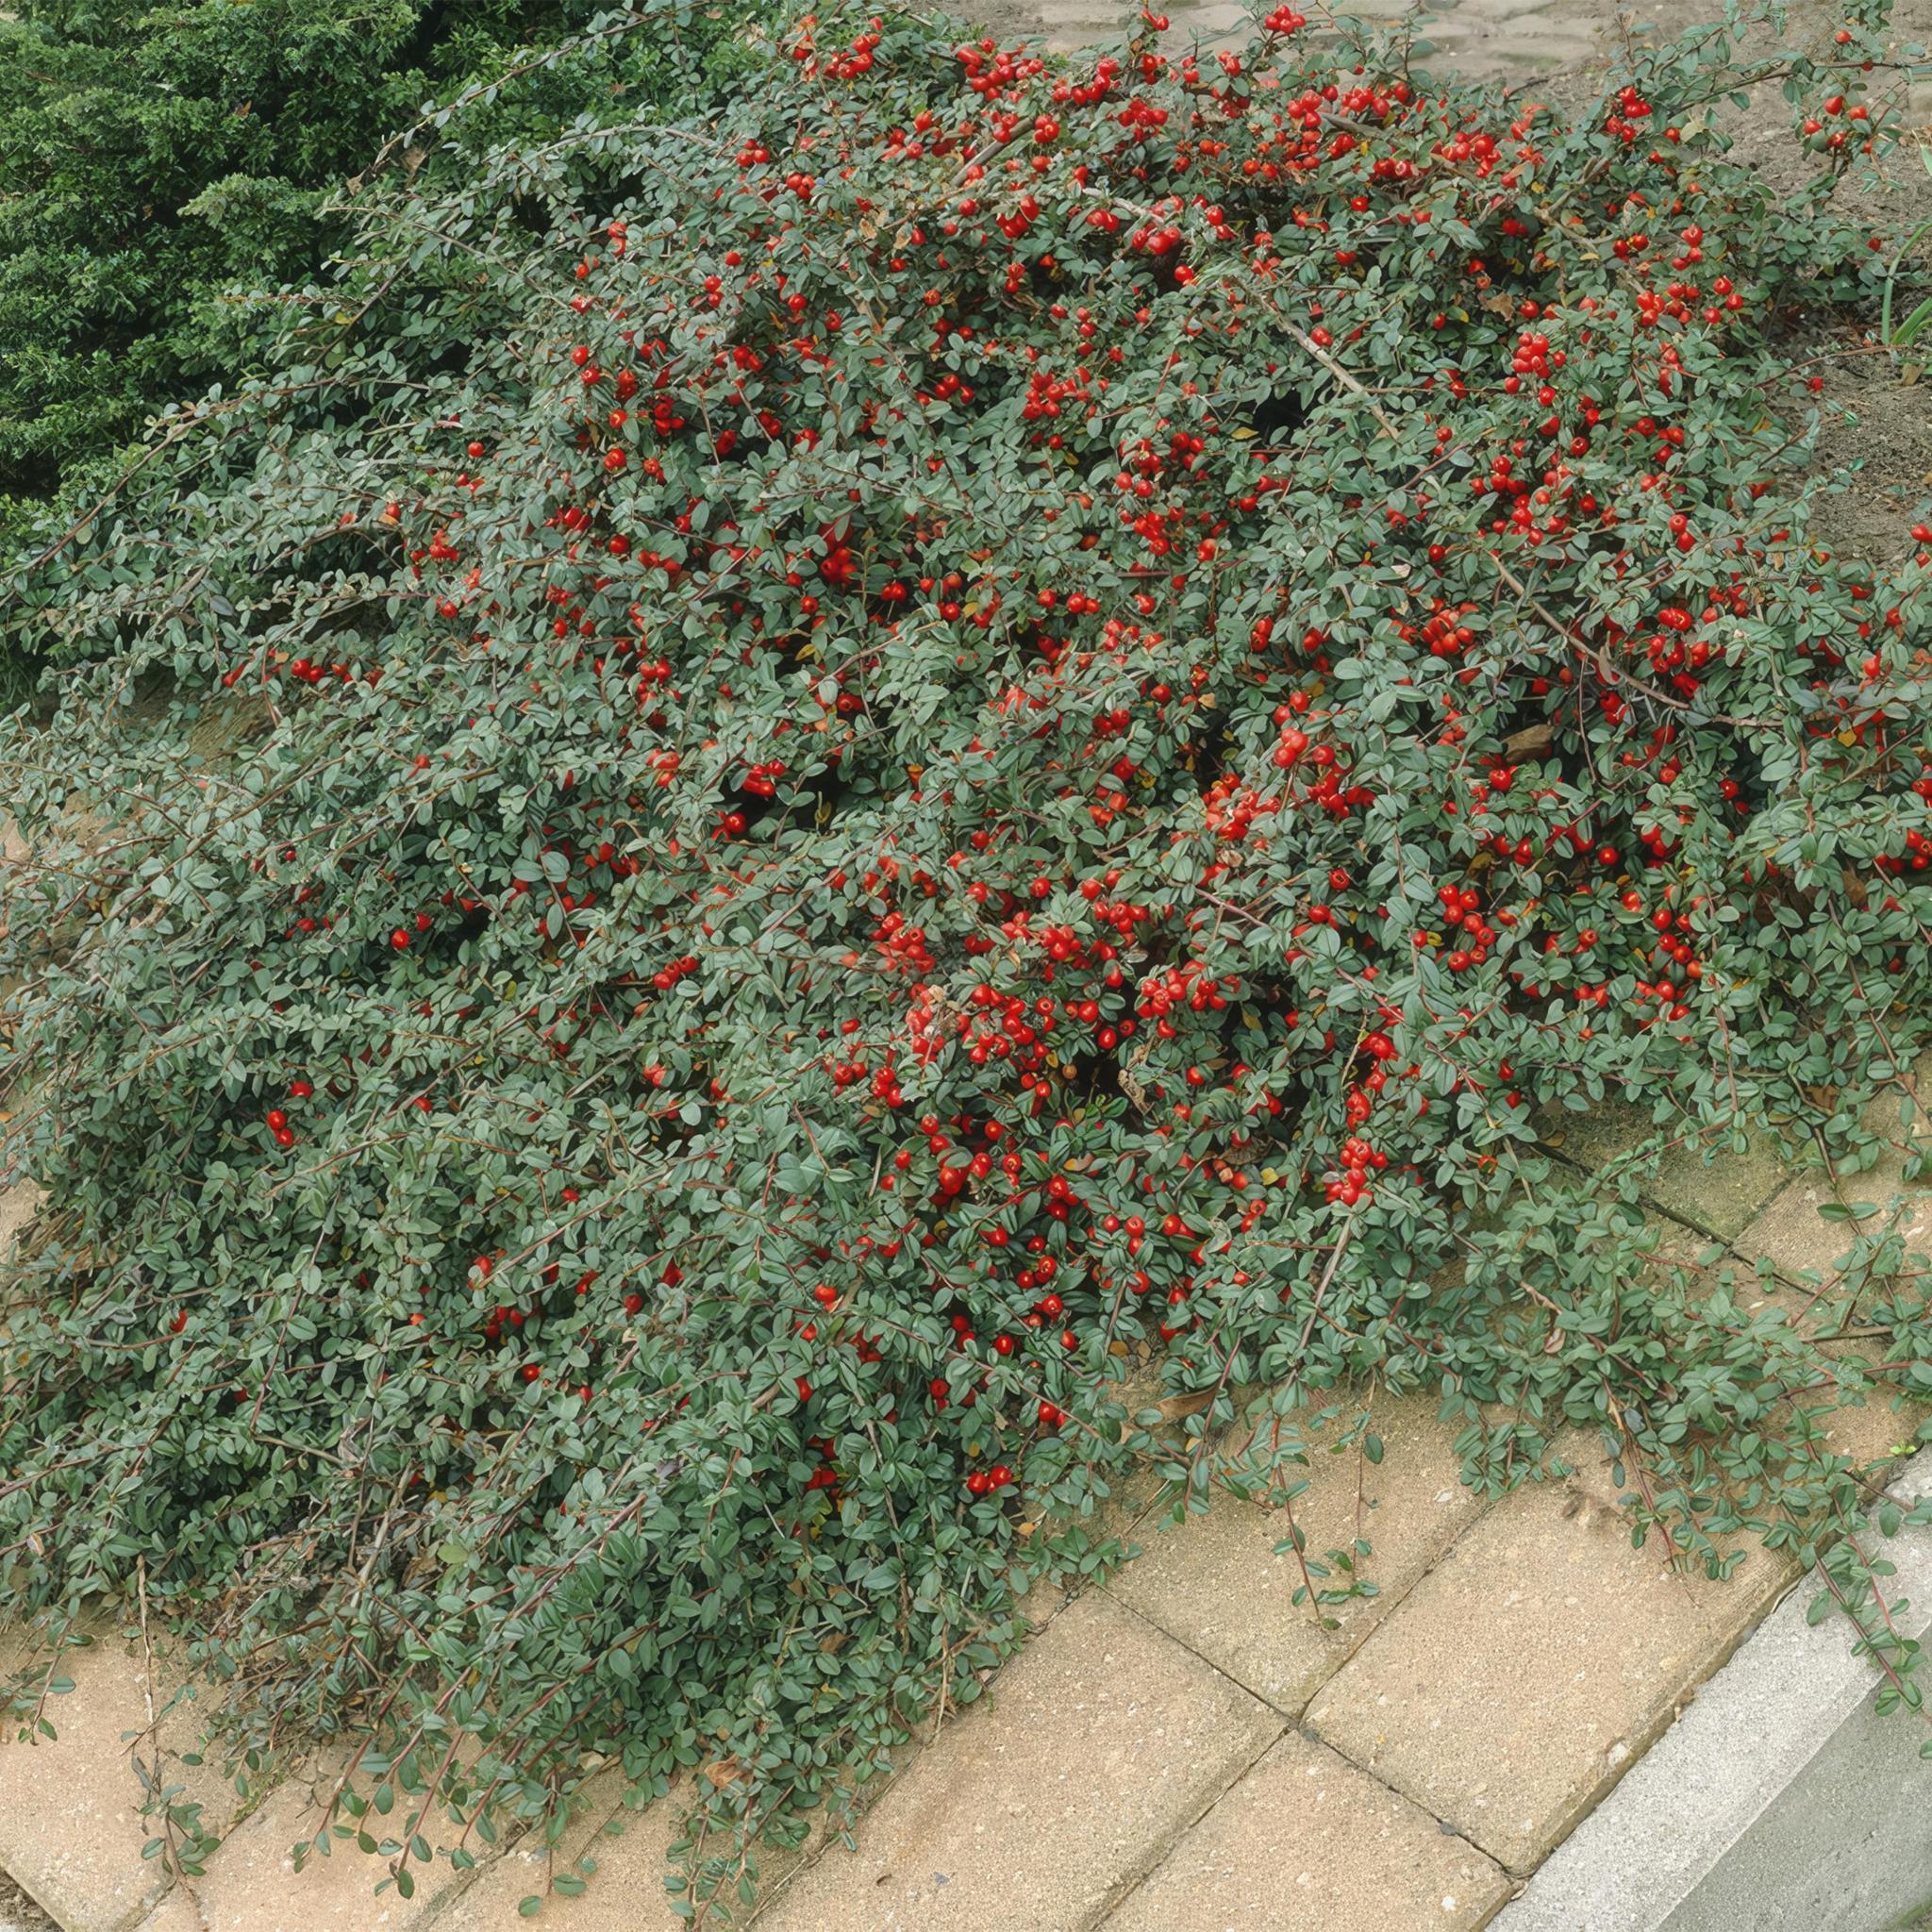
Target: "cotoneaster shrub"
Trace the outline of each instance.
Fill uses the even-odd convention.
[[[53,724],[8,727],[6,793],[31,849],[5,900],[17,1165],[49,1191],[14,1284],[0,1434],[8,1607],[61,1630],[89,1596],[141,1585],[233,1689],[226,1740],[250,1767],[319,1729],[358,1738],[335,1828],[411,1869],[554,1805],[596,1757],[617,1757],[645,1793],[700,1768],[690,1908],[738,1881],[749,1830],[781,1835],[1010,1647],[1028,1580],[1112,1559],[1102,1502],[1148,1466],[1191,1505],[1219,1485],[1284,1504],[1309,1613],[1358,1588],[1362,1552],[1303,1548],[1291,1503],[1318,1443],[1377,1458],[1366,1391],[1427,1388],[1463,1423],[1467,1479],[1495,1489],[1546,1472],[1558,1428],[1600,1428],[1621,1456],[1640,1529],[1722,1571],[1742,1528],[1812,1555],[1864,1507],[1862,1478],[1821,1439],[1834,1402],[1932,1382],[1924,1266],[1880,1227],[1806,1314],[1745,1313],[1725,1279],[1665,1265],[1637,1207],[1540,1152],[1539,1123],[1618,1098],[1700,1147],[1758,1131],[1868,1165],[1926,1027],[1928,527],[1885,569],[1830,558],[1809,537],[1804,385],[1780,340],[1791,313],[1868,294],[1885,241],[1833,215],[1829,189],[1886,122],[1880,22],[1748,68],[1719,28],[1650,55],[1583,117],[1422,78],[1376,48],[1315,41],[1284,8],[1239,59],[1171,65],[1148,45],[1058,66],[916,20],[841,15],[793,29],[714,119],[582,127],[541,147],[471,146],[451,119],[439,192],[389,168],[360,186],[341,277],[302,298],[272,380],[169,413],[156,448],[14,593],[13,628],[59,645]],[[1777,200],[1711,129],[1714,100],[1785,80],[1816,181]],[[1863,1559],[1838,1544],[1832,1588],[1882,1633]],[[1821,1348],[1855,1313],[1876,1361]]]

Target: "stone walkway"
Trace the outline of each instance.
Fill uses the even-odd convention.
[[[1637,1551],[1595,1440],[1567,1442],[1577,1474],[1486,1504],[1460,1485],[1450,1432],[1424,1399],[1377,1401],[1383,1463],[1317,1457],[1296,1516],[1317,1550],[1368,1536],[1378,1594],[1328,1608],[1328,1630],[1291,1599],[1297,1579],[1277,1513],[1222,1497],[1205,1517],[1150,1536],[1147,1552],[1104,1587],[1037,1606],[1043,1626],[982,1699],[903,1761],[857,1830],[855,1851],[824,1841],[769,1869],[756,1921],[762,1932],[1387,1932],[1481,1926],[1659,1733],[1795,1578],[1790,1566],[1756,1551],[1727,1585],[1669,1573],[1657,1541]],[[662,1886],[675,1802],[656,1805],[618,1838],[600,1833],[616,1787],[549,1860],[513,1851],[457,1888],[375,1898],[375,1868],[347,1848],[293,1874],[288,1847],[314,1828],[326,1764],[273,1790],[228,1834],[197,1884],[163,1892],[125,1740],[174,1689],[135,1646],[109,1639],[69,1665],[75,1689],[54,1703],[58,1740],[0,1746],[0,1864],[69,1932],[366,1932],[422,1924],[444,1932],[509,1932],[522,1900],[587,1852],[597,1869],[584,1898],[550,1898],[540,1916],[568,1932],[644,1932],[677,1925]],[[1737,1262],[1773,1261],[1779,1301],[1830,1270],[1845,1237],[1816,1211],[1831,1195],[1824,1176],[1790,1177],[1755,1150],[1705,1166],[1686,1153],[1648,1192],[1651,1208],[1685,1253],[1722,1241]],[[1840,1411],[1834,1439],[1849,1454],[1881,1457],[1909,1439],[1918,1418],[1875,1407]],[[1590,1167],[1612,1158],[1634,1126],[1607,1110],[1567,1129],[1559,1152]],[[1895,1165],[1848,1182],[1845,1197],[1883,1200],[1902,1183]],[[235,1818],[234,1794],[199,1772],[218,1828]],[[1909,1188],[1917,1240],[1932,1235],[1932,1192]]]
[[[1517,81],[1585,64],[1598,56],[1620,10],[1596,0],[1349,0],[1348,13],[1380,25],[1411,24],[1417,59],[1474,77]],[[959,11],[985,22],[1008,39],[1030,37],[1062,52],[1118,39],[1141,13],[1136,0],[954,0]],[[1168,42],[1178,44],[1198,37],[1209,46],[1247,36],[1252,17],[1239,0],[1162,0],[1150,8],[1169,19]],[[1658,0],[1643,0],[1621,10],[1636,24],[1663,16]],[[1319,23],[1322,9],[1311,5],[1303,10]]]

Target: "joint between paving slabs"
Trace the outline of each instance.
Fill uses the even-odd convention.
[[[1241,1691],[1282,1718],[1285,1724],[1300,1726],[1303,1715],[1323,1688],[1358,1655],[1362,1649],[1395,1620],[1409,1598],[1461,1541],[1486,1517],[1502,1498],[1484,1497],[1473,1517],[1428,1559],[1400,1594],[1383,1594],[1380,1599],[1387,1608],[1357,1639],[1338,1651],[1332,1667],[1291,1710],[1235,1676],[1184,1637],[1167,1628],[1149,1613],[1125,1601],[1102,1583],[1098,1586],[1113,1604],[1191,1655]]]
[[[1293,1726],[1302,1736],[1330,1752],[1407,1805],[1432,1819],[1442,1832],[1458,1840],[1500,1870],[1511,1882],[1510,1898],[1518,1896],[1542,1864],[1623,1782],[1786,1598],[1816,1575],[1810,1569],[1792,1575],[1755,1614],[1732,1631],[1722,1648],[1706,1657],[1694,1676],[1681,1684],[1662,1707],[1626,1738],[1632,1748],[1611,1774],[1603,1777],[1564,1814],[1551,1841],[1529,1862],[1519,1865],[1483,1845],[1471,1832],[1437,1812],[1433,1802],[1392,1782],[1373,1767],[1356,1760],[1348,1749],[1304,1719]],[[1668,1564],[1665,1573],[1674,1580],[1683,1580],[1685,1573]]]
[[[1744,1258],[1732,1241],[1712,1228],[1661,1204],[1648,1192],[1648,1183],[1639,1185],[1639,1203],[1650,1213],[1672,1225],[1706,1241],[1718,1243],[1740,1259]],[[1557,1148],[1539,1140],[1537,1149],[1560,1167],[1587,1181],[1599,1179],[1622,1156],[1616,1156],[1595,1168],[1588,1167]],[[1764,1202],[1755,1209],[1747,1226],[1755,1224],[1799,1178],[1795,1173],[1789,1174]]]
[[[1303,1722],[1284,1721],[1190,1818],[1162,1841],[1141,1868],[1094,1916],[1085,1920],[1075,1932],[1105,1932],[1106,1924],[1152,1879],[1217,1806],[1232,1794],[1290,1732],[1327,1752],[1401,1804],[1429,1819],[1442,1836],[1454,1839],[1510,1880],[1509,1889],[1484,1921],[1520,1892],[1531,1874],[1513,1871],[1482,1848],[1468,1834],[1385,1779],[1377,1771],[1357,1762],[1345,1751]]]
[[[1727,1237],[1640,1191],[1641,1206],[1659,1221],[1723,1250],[1725,1257],[1755,1274],[1761,1257],[1750,1255],[1737,1244],[1742,1234],[1764,1218],[1786,1195],[1804,1184],[1808,1169],[1790,1171],[1778,1186],[1756,1209],[1738,1237]],[[1587,1179],[1598,1176],[1603,1170],[1587,1169],[1558,1150],[1538,1142],[1540,1149],[1560,1166]],[[1788,1273],[1772,1261],[1774,1279],[1794,1291],[1816,1294],[1816,1286]],[[1842,1187],[1835,1170],[1827,1163],[1824,1171],[1829,1179],[1835,1195],[1842,1197]]]
[[[1106,1901],[1081,1921],[1072,1932],[1098,1932],[1165,1862],[1204,1820],[1242,1781],[1292,1727],[1290,1722],[1265,1705],[1277,1721],[1251,1754],[1215,1789],[1203,1804],[1153,1848],[1135,1872],[1122,1882]],[[1235,1681],[1224,1673],[1216,1672],[1232,1685]]]
[[[1823,1297],[1826,1286],[1807,1279],[1780,1265],[1774,1257],[1749,1253],[1739,1244],[1744,1235],[1790,1195],[1804,1186],[1814,1169],[1789,1170],[1780,1184],[1758,1205],[1736,1237],[1727,1237],[1640,1191],[1642,1207],[1658,1221],[1720,1249],[1724,1259],[1735,1264],[1755,1279],[1762,1263],[1769,1262],[1773,1279],[1785,1288],[1814,1302]],[[1602,1171],[1587,1169],[1558,1150],[1538,1142],[1542,1151],[1560,1165],[1589,1179]],[[1843,1204],[1846,1198],[1845,1184],[1827,1158],[1821,1168],[1835,1199]],[[1882,1459],[1887,1467],[1895,1466],[1903,1458],[1895,1456]]]
[[[1330,1753],[1401,1803],[1429,1818],[1443,1835],[1457,1839],[1515,1881],[1526,1880],[1527,1873],[1516,1873],[1486,1850],[1458,1826],[1440,1816],[1431,1807],[1389,1782],[1378,1771],[1355,1759],[1350,1753],[1316,1731],[1301,1715],[1290,1716],[1256,1693],[1194,1647],[1137,1608],[1109,1596],[1118,1607],[1197,1659],[1236,1689],[1259,1702],[1281,1721],[1252,1756],[1237,1769],[1187,1822],[1177,1827],[1159,1844],[1143,1866],[1078,1932],[1096,1932],[1158,1871],[1208,1814],[1245,1779],[1290,1730]],[[1493,1505],[1490,1501],[1418,1576],[1384,1616],[1322,1681],[1325,1683],[1398,1615],[1408,1595]],[[1314,1701],[1312,1692],[1301,1709]]]
[[[1252,1774],[1257,1764],[1271,1752],[1292,1726],[1284,1721],[1261,1742],[1257,1750],[1230,1774],[1202,1806],[1151,1852],[1139,1870],[1122,1883],[1108,1901],[1083,1921],[1075,1932],[1104,1932],[1105,1925],[1164,1864],[1216,1807]]]

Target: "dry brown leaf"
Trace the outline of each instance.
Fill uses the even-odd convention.
[[[1158,1407],[1163,1423],[1170,1423],[1200,1413],[1210,1407],[1214,1398],[1212,1391],[1202,1391],[1188,1394],[1169,1396],[1158,1402]]]

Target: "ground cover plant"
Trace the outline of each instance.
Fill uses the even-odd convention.
[[[595,9],[575,0],[498,0],[454,9],[398,0],[345,8],[328,0],[195,0],[181,6],[38,0],[0,18],[0,544],[20,542],[43,499],[80,499],[160,405],[254,371],[261,329],[237,291],[271,303],[281,285],[308,281],[343,231],[319,212],[330,192],[435,98],[509,82],[493,103],[503,130],[567,126],[580,112],[654,105],[662,81],[692,82],[644,35],[580,39]],[[692,50],[727,50],[733,13],[717,8],[692,13],[683,25]],[[539,67],[521,49],[533,41],[551,58]]]
[[[1540,1150],[1539,1126],[1612,1096],[1641,1105],[1663,1141],[1728,1145],[1752,1129],[1855,1169],[1919,1142],[1907,1072],[1927,1040],[1929,525],[1884,566],[1832,558],[1811,539],[1799,317],[1876,302],[1891,238],[1834,210],[1833,186],[1884,139],[1899,71],[1870,11],[1814,52],[1742,58],[1742,17],[1646,53],[1581,117],[1422,76],[1388,46],[1319,36],[1281,7],[1241,56],[1172,62],[1151,42],[1061,65],[915,18],[837,13],[789,26],[717,116],[475,142],[447,116],[440,188],[390,165],[356,184],[341,273],[294,305],[270,378],[168,413],[155,445],[12,586],[7,624],[58,648],[51,715],[8,725],[0,768],[29,854],[8,876],[14,1165],[48,1191],[10,1292],[0,1517],[8,1606],[60,1632],[95,1591],[138,1589],[234,1691],[225,1741],[248,1767],[335,1726],[358,1739],[331,1828],[382,1854],[392,1884],[554,1807],[594,1760],[692,1802],[686,1911],[737,1898],[755,1831],[782,1838],[1012,1646],[1026,1582],[1112,1559],[1102,1503],[1150,1471],[1186,1506],[1223,1487],[1279,1504],[1310,1616],[1362,1588],[1361,1553],[1303,1547],[1292,1503],[1317,1442],[1378,1459],[1363,1390],[1428,1388],[1462,1424],[1467,1479],[1497,1489],[1547,1472],[1558,1430],[1582,1423],[1614,1442],[1640,1531],[1720,1572],[1744,1532],[1814,1555],[1910,1705],[1914,1649],[1886,1635],[1883,1570],[1843,1541],[1870,1489],[1820,1433],[1840,1396],[1932,1387],[1924,1266],[1880,1217],[1848,1232],[1844,1279],[1799,1314],[1743,1313],[1737,1283],[1663,1262],[1626,1182],[1593,1183]],[[1812,185],[1792,196],[1728,159],[1711,109],[1741,85],[1785,86]],[[185,1804],[162,1850],[197,1856]]]

